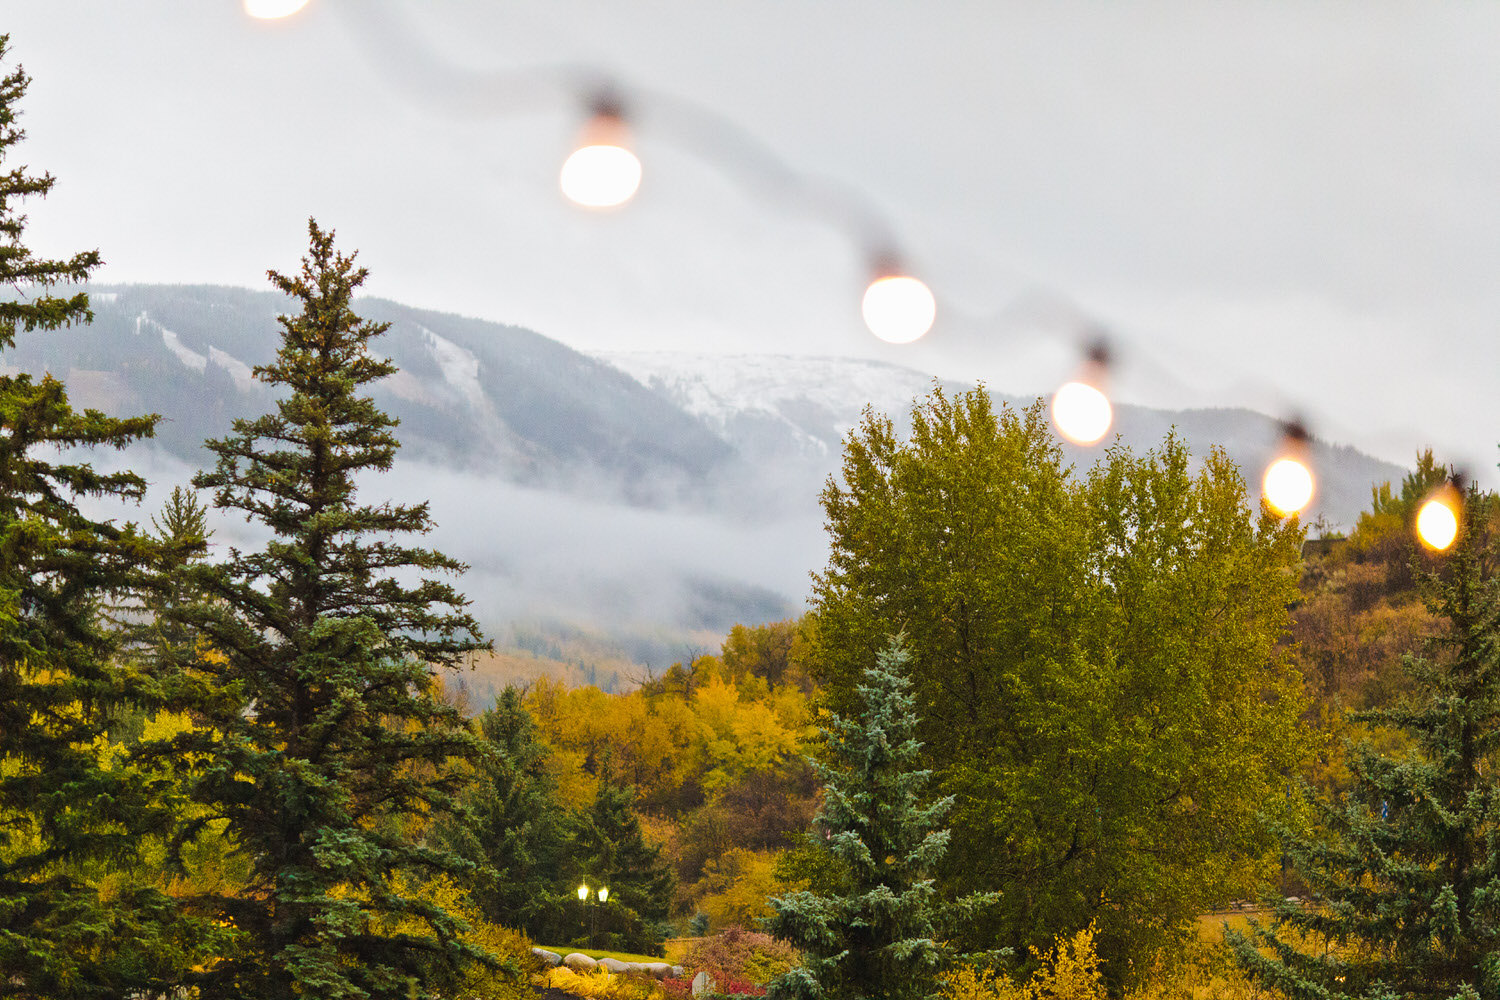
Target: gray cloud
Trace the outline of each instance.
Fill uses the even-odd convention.
[[[399,67],[372,61],[344,19],[385,11],[409,24],[408,39],[456,67],[483,72],[580,63],[723,112],[788,162],[864,191],[894,223],[944,303],[946,322],[980,329],[1026,287],[1056,290],[1115,327],[1126,358],[1132,353],[1172,376],[1121,378],[1126,397],[1157,406],[1286,399],[1333,434],[1401,463],[1423,442],[1490,473],[1500,412],[1492,386],[1500,289],[1492,279],[1500,251],[1500,62],[1492,58],[1500,11],[1492,5],[1051,5],[872,3],[622,5],[578,0],[492,4],[313,1],[302,17],[274,26],[246,21],[235,3],[103,5],[83,0],[14,0],[6,8],[13,49],[38,81],[27,103],[25,159],[59,175],[57,193],[32,211],[35,247],[46,252],[101,246],[108,281],[213,281],[260,287],[263,269],[294,262],[307,214],[337,227],[375,272],[369,290],[405,302],[523,324],[577,346],[904,356],[875,344],[858,326],[859,252],[837,232],[753,195],[641,122],[648,181],[633,209],[604,218],[572,213],[554,193],[555,171],[578,120],[568,105],[485,118],[455,114],[408,87]],[[955,378],[985,377],[1014,393],[1044,391],[1073,365],[1070,352],[1024,341],[1005,359],[980,358],[956,337],[922,364]]]

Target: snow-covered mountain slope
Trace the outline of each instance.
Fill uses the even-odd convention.
[[[596,354],[700,420],[740,454],[759,463],[771,458],[785,469],[788,463],[800,464],[817,481],[837,470],[842,440],[867,407],[904,427],[914,401],[927,396],[936,380],[917,370],[869,360],[827,357],[718,355],[657,352]],[[1243,470],[1252,501],[1259,498],[1259,474],[1280,447],[1281,427],[1273,418],[1245,409],[1166,410],[1117,404],[1114,431],[1123,443],[1139,452],[1158,446],[1170,431],[1179,434],[1199,458],[1215,447],[1224,449]],[[1309,518],[1323,517],[1332,525],[1349,527],[1369,503],[1371,485],[1400,479],[1403,470],[1346,446],[1314,441],[1311,458],[1320,480]],[[1063,447],[1077,466],[1088,467],[1102,455],[1102,448]],[[1020,408],[1034,399],[998,396],[996,402]],[[944,382],[947,392],[971,389],[970,383]]]
[[[914,370],[880,362],[859,359],[776,355],[719,355],[660,352],[610,352],[594,356],[623,371],[704,422],[720,436],[743,451],[824,459],[838,454],[843,436],[855,426],[866,406],[896,417],[932,389],[932,378]]]

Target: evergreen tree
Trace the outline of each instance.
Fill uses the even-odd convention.
[[[476,779],[464,795],[465,815],[448,817],[435,825],[432,837],[437,846],[451,850],[482,869],[472,882],[471,897],[489,921],[522,930],[537,940],[558,940],[561,914],[569,911],[574,889],[563,870],[572,832],[546,767],[547,752],[518,690],[509,686],[478,721],[479,732],[493,753],[476,763]]]
[[[208,648],[194,669],[209,680],[195,709],[209,725],[157,749],[197,769],[186,782],[192,796],[211,810],[178,836],[184,840],[218,819],[253,867],[247,891],[191,899],[194,909],[230,923],[239,933],[239,945],[190,979],[204,997],[404,998],[426,996],[429,970],[479,956],[459,939],[461,926],[437,906],[399,891],[397,873],[459,872],[467,866],[452,854],[405,839],[401,821],[412,814],[442,815],[463,782],[451,760],[481,754],[482,747],[437,692],[433,674],[480,646],[477,625],[455,588],[431,575],[461,573],[462,564],[435,551],[401,545],[396,536],[430,531],[428,505],[360,504],[355,497],[370,473],[389,470],[396,452],[395,422],[361,392],[396,369],[367,345],[387,327],[359,319],[350,300],[367,273],[334,249],[333,235],[309,221],[310,251],[293,277],[269,272],[273,285],[299,302],[301,311],[281,317],[282,343],[274,363],[255,369],[257,378],[285,391],[273,414],[233,423],[233,435],[206,445],[218,456],[216,468],[195,478],[194,485],[214,490],[214,505],[270,528],[272,538],[256,552],[231,549],[225,561],[193,570],[207,599],[189,613]]]
[[[879,654],[855,691],[863,703],[857,718],[831,714],[823,731],[830,764],[813,763],[826,792],[813,827],[823,834],[822,848],[843,874],[842,891],[835,895],[806,891],[772,899],[768,930],[803,951],[803,965],[775,982],[773,996],[838,1000],[917,1000],[936,992],[938,972],[955,957],[939,937],[953,922],[996,898],[996,894],[974,894],[955,903],[939,904],[929,872],[948,846],[949,832],[937,826],[954,801],[950,797],[922,806],[919,799],[931,772],[915,768],[921,746],[913,737],[917,723],[907,670],[909,654],[898,636]]]
[[[1306,906],[1280,901],[1272,926],[1232,939],[1239,961],[1259,978],[1298,1000],[1418,998],[1500,1000],[1500,780],[1495,772],[1500,741],[1500,589],[1483,573],[1480,535],[1496,501],[1471,488],[1464,504],[1461,532],[1445,568],[1424,580],[1428,609],[1446,623],[1446,631],[1431,641],[1428,659],[1406,658],[1404,665],[1425,701],[1355,714],[1356,719],[1405,731],[1412,749],[1400,757],[1381,756],[1366,742],[1351,754],[1352,789],[1339,801],[1318,801],[1324,835],[1288,841],[1288,854],[1313,895]]]
[[[591,887],[606,886],[611,895],[596,915],[601,932],[600,941],[610,947],[633,952],[659,954],[676,880],[669,863],[661,857],[660,848],[646,843],[634,805],[634,788],[612,782],[602,779],[592,807],[578,818],[573,850],[576,875]],[[600,774],[608,775],[610,768],[606,763]]]
[[[195,636],[183,621],[183,611],[204,597],[196,585],[193,568],[205,559],[208,534],[205,508],[192,490],[175,485],[161,511],[152,517],[151,540],[157,543],[151,585],[140,594],[138,603],[128,604],[117,613],[117,626],[134,658],[153,679],[162,694],[174,687],[177,672],[196,661]]]
[[[177,930],[170,899],[146,886],[116,885],[107,898],[95,887],[99,875],[129,867],[141,834],[164,831],[171,813],[153,801],[153,785],[136,770],[107,767],[105,734],[111,718],[146,699],[141,678],[115,661],[116,640],[100,613],[100,602],[141,584],[153,547],[136,529],[89,518],[76,504],[83,497],[138,502],[146,484],[132,472],[102,473],[77,458],[49,461],[37,454],[82,446],[122,448],[153,433],[156,416],[114,419],[94,410],[73,411],[62,383],[49,375],[0,374],[0,994],[57,997],[117,996],[161,985],[174,962]],[[48,194],[54,179],[17,166],[0,171],[0,281],[20,293],[0,303],[0,350],[12,348],[19,332],[56,330],[92,320],[86,293],[54,294],[58,285],[85,281],[101,260],[94,250],[56,261],[35,256],[23,243],[22,199]],[[0,77],[0,165],[24,137],[17,115],[29,78],[17,67]],[[0,61],[6,54],[8,36],[0,35]]]
[[[1007,892],[963,934],[965,947],[1007,946],[1024,955],[1093,924],[1107,976],[1116,988],[1156,951],[1193,932],[1197,913],[1263,885],[1280,854],[1264,814],[1286,807],[1285,775],[1299,767],[1312,742],[1301,724],[1302,680],[1285,645],[1302,533],[1295,520],[1250,512],[1240,471],[1218,450],[1196,461],[1175,435],[1140,456],[1118,445],[1083,475],[1069,469],[1041,402],[1021,411],[994,405],[982,388],[951,397],[939,389],[913,406],[909,435],[872,413],[848,436],[841,475],[831,478],[822,498],[830,540],[829,566],[816,577],[805,654],[825,701],[845,716],[858,710],[858,681],[896,626],[910,637],[922,764],[933,769],[934,793],[955,795],[951,843],[935,874],[944,897],[1006,887]]]

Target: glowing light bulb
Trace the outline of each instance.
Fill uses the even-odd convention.
[[[1446,550],[1451,546],[1456,538],[1459,526],[1458,516],[1448,497],[1434,496],[1426,501],[1421,508],[1417,517],[1416,528],[1419,538],[1428,548],[1438,551]]]
[[[642,180],[642,166],[638,158],[622,145],[605,143],[582,146],[566,159],[560,175],[560,186],[565,196],[575,203],[588,208],[610,208],[622,205],[634,196]]]
[[[600,887],[597,894],[599,902],[603,903],[607,901],[609,895],[609,891],[607,887]]]
[[[1097,388],[1084,382],[1072,381],[1059,388],[1052,400],[1052,414],[1055,425],[1066,440],[1079,445],[1093,445],[1104,437],[1112,423],[1112,407],[1104,393]]]
[[[1282,457],[1271,463],[1263,478],[1263,495],[1273,508],[1283,516],[1299,512],[1307,506],[1313,496],[1314,484],[1312,473],[1304,463],[1294,457]]]
[[[252,17],[260,19],[276,19],[286,17],[297,12],[307,4],[308,0],[244,0],[243,7],[246,14]]]
[[[929,331],[935,320],[936,306],[933,294],[922,281],[909,276],[889,274],[875,279],[865,291],[862,303],[862,314],[867,326],[875,336],[890,343],[903,344],[915,341]]]
[[[588,892],[588,888],[586,884],[578,886],[577,893],[578,897],[581,901],[586,900]]]

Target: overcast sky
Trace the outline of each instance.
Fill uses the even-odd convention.
[[[1308,419],[1314,432],[1407,465],[1420,443],[1497,484],[1500,393],[1500,4],[1264,3],[1217,4],[754,2],[315,0],[287,22],[252,22],[236,0],[5,0],[0,28],[35,81],[23,107],[29,138],[16,159],[59,177],[52,197],[32,208],[28,241],[39,251],[102,250],[105,282],[209,282],[265,288],[264,270],[295,266],[313,214],[372,268],[368,291],[412,304],[519,324],[586,350],[670,349],[873,356],[1018,393],[1044,393],[1072,371],[1087,322],[1107,328],[1121,360],[1115,384],[1123,399],[1159,406],[1243,404]],[[864,331],[857,312],[867,262],[854,234],[780,195],[728,139],[746,140],[793,171],[869,203],[939,299],[940,322],[926,342],[905,350],[880,344]],[[602,217],[570,208],[557,193],[556,171],[583,119],[574,96],[549,84],[561,66],[618,80],[635,122],[646,181],[631,207]]]

